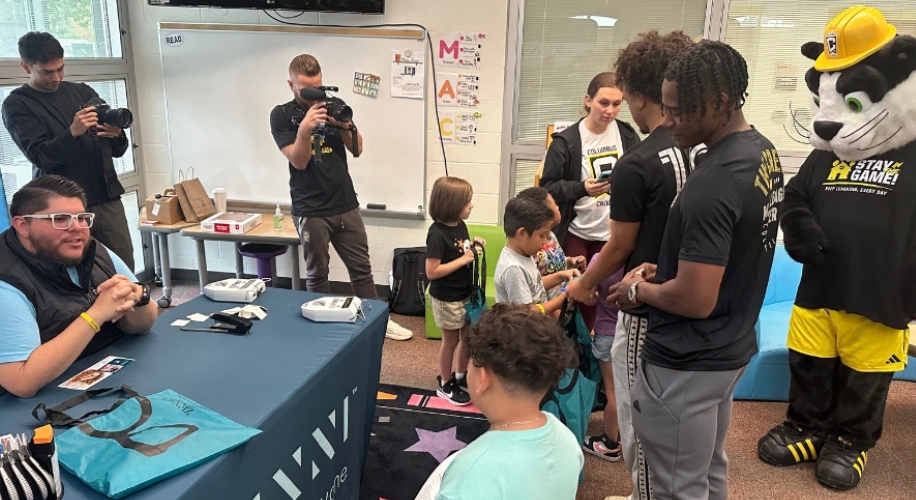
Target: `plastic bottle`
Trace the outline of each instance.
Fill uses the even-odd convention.
[[[275,214],[273,216],[273,226],[275,231],[283,231],[283,221],[282,223],[283,217],[278,203],[276,206]]]

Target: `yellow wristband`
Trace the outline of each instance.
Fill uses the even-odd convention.
[[[546,311],[543,305],[541,304],[536,304],[535,306],[537,307],[541,314],[546,315]]]
[[[100,327],[87,313],[88,312],[83,312],[79,314],[82,319],[83,319],[91,326],[95,333],[99,333],[101,328]]]

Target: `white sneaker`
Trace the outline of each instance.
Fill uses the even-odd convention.
[[[386,338],[397,340],[407,340],[411,338],[413,334],[412,331],[397,324],[393,320],[389,319],[386,330]]]

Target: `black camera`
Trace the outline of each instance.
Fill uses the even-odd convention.
[[[327,92],[337,92],[339,87],[323,86],[312,88],[304,88],[300,90],[300,97],[306,101],[323,101],[326,107],[328,116],[340,122],[347,122],[352,120],[353,114],[352,108],[347,105],[343,100],[337,97],[328,96]]]
[[[339,87],[326,86],[302,88],[299,94],[304,101],[313,102],[323,102],[327,111],[328,116],[339,122],[351,122],[353,116],[353,111],[341,98],[327,95],[327,92],[337,92]],[[314,145],[314,159],[316,163],[322,163],[322,146],[325,140],[326,125],[321,123],[311,133]],[[352,134],[352,149],[354,157],[358,157],[358,141],[357,130],[354,124],[350,123],[349,130]],[[306,115],[300,111],[291,118],[294,126],[298,127]]]
[[[127,108],[112,108],[103,100],[99,98],[92,98],[82,108],[90,107],[91,106],[95,108],[99,123],[123,129],[127,129],[131,126],[133,118],[132,114]]]

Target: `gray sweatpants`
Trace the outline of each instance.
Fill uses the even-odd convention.
[[[653,499],[650,484],[649,470],[639,442],[633,429],[631,405],[631,392],[636,376],[636,369],[649,320],[620,311],[611,351],[621,448],[624,461],[630,472],[634,487],[631,498],[638,500],[649,500]]]
[[[655,499],[702,500],[723,500],[727,498],[728,462],[724,447],[724,443],[731,419],[733,391],[744,368],[726,371],[682,371],[660,367],[641,360],[632,392],[633,425],[647,459],[651,473],[651,487]]]
[[[357,297],[376,300],[377,296],[371,268],[366,230],[359,209],[357,208],[342,214],[326,217],[293,217],[305,256],[307,274],[306,279],[307,291],[330,294],[329,276],[330,246],[332,245],[347,268],[353,292]]]

